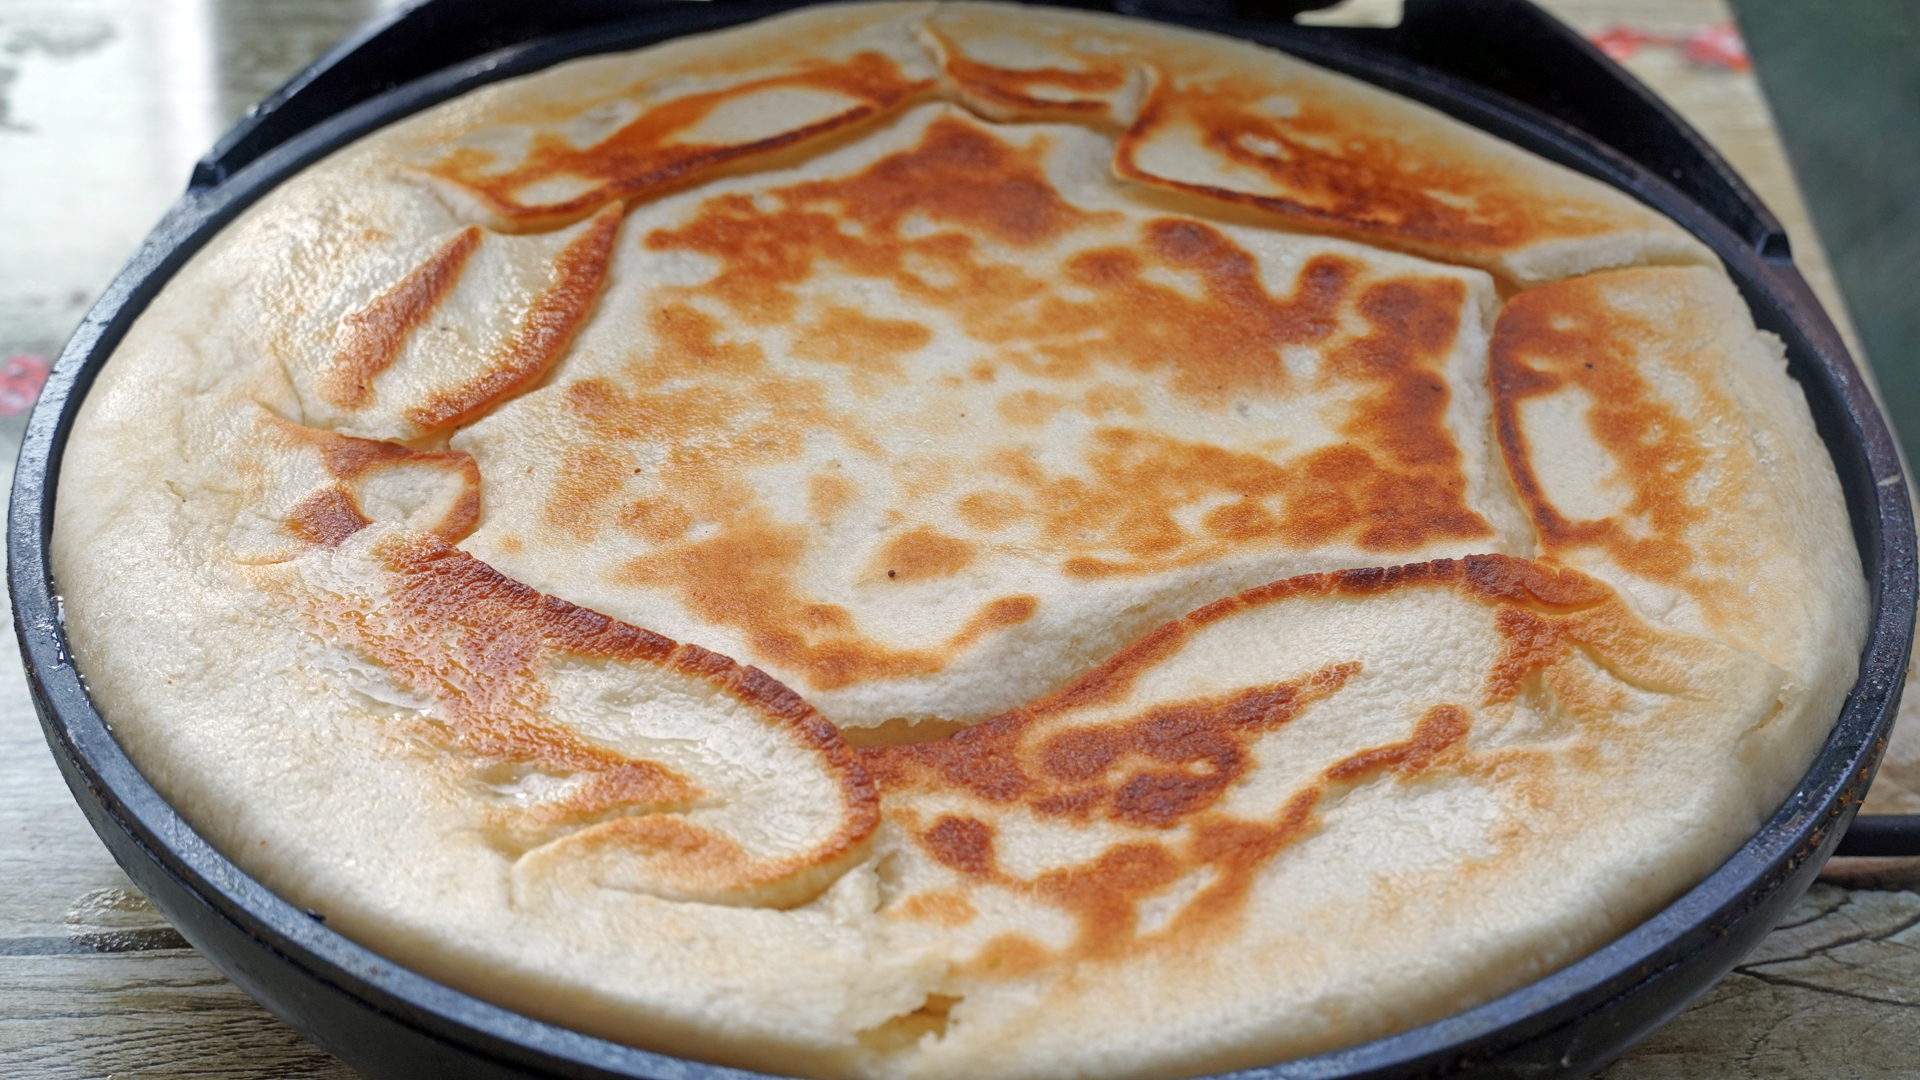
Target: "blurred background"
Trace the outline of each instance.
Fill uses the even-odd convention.
[[[1920,0],[1849,0],[1843,3],[1816,3],[1805,0],[1739,0],[1733,5],[1765,93],[1864,351],[1873,364],[1910,461],[1920,460],[1920,266]]]
[[[398,0],[0,0],[0,465],[9,467],[46,367],[96,297],[183,188],[193,163],[246,110],[348,32]],[[1800,266],[1877,378],[1912,461],[1920,461],[1920,0],[1542,0],[1676,106],[1750,182],[1787,226]],[[73,804],[40,738],[13,647],[0,645],[0,1076],[348,1078],[351,1074],[256,1006],[188,948],[121,876]],[[1605,1079],[1805,1076],[1914,1077],[1920,1020],[1920,871],[1903,878],[1827,878],[1759,952],[1699,1003],[1604,1074]],[[1344,17],[1377,24],[1398,9],[1396,0],[1347,0]],[[1920,810],[1920,782],[1899,796],[1881,809]],[[1890,764],[1874,794],[1880,795],[1901,770]]]
[[[193,164],[229,125],[350,30],[394,3],[377,0],[0,0],[0,362],[14,368],[0,374],[0,462],[10,463],[26,410],[10,408],[41,361],[50,361],[91,303],[182,190]]]

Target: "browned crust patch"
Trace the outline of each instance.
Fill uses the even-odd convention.
[[[1135,73],[1126,61],[1112,58],[1075,57],[1083,66],[1078,70],[1055,67],[1013,69],[972,60],[951,38],[927,24],[920,31],[939,51],[944,72],[962,98],[988,111],[1024,118],[1081,121],[1114,116],[1110,96],[1123,90]],[[1041,96],[1035,92],[1042,87],[1069,92],[1067,96]]]
[[[1702,578],[1690,531],[1709,517],[1708,500],[1692,493],[1711,458],[1694,421],[1660,399],[1638,364],[1644,351],[1690,348],[1671,333],[1619,309],[1606,298],[1609,275],[1596,275],[1532,289],[1511,299],[1499,315],[1491,341],[1490,364],[1498,437],[1506,468],[1539,533],[1544,554],[1564,558],[1595,548],[1630,573],[1686,591],[1712,609],[1719,591]],[[1582,389],[1591,400],[1585,424],[1632,493],[1625,507],[1615,516],[1586,520],[1570,519],[1554,506],[1542,487],[1520,419],[1523,403],[1571,387]]]
[[[757,514],[732,522],[722,534],[629,561],[620,579],[631,584],[674,586],[688,607],[709,622],[745,628],[755,655],[788,670],[805,673],[808,687],[830,689],[875,679],[912,676],[940,671],[961,651],[993,632],[1028,621],[1039,608],[1036,598],[1024,594],[999,597],[983,603],[946,641],[921,649],[891,647],[860,632],[850,611],[843,605],[821,601],[802,593],[793,583],[803,551],[803,527],[776,524]],[[961,552],[955,548],[925,562],[907,562],[908,573],[932,578],[944,566],[958,569]]]
[[[1270,212],[1315,229],[1361,237],[1387,246],[1484,265],[1495,257],[1544,240],[1598,235],[1622,227],[1618,212],[1563,194],[1540,193],[1502,171],[1503,161],[1469,164],[1421,140],[1409,145],[1386,130],[1377,129],[1365,112],[1331,106],[1308,89],[1235,76],[1202,84],[1161,79],[1116,148],[1115,173],[1132,180]],[[1284,194],[1266,194],[1177,180],[1150,172],[1138,162],[1139,147],[1174,124],[1198,130],[1200,147],[1232,167],[1259,172]],[[1262,101],[1290,90],[1294,110],[1286,117],[1261,107]]]
[[[1038,713],[1056,712],[1122,700],[1142,674],[1178,651],[1202,627],[1251,607],[1298,597],[1379,594],[1410,587],[1441,586],[1530,608],[1568,611],[1600,604],[1613,598],[1610,589],[1579,572],[1496,553],[1389,567],[1358,568],[1328,573],[1303,575],[1248,590],[1213,603],[1151,631],[1057,693],[1030,707]]]
[[[418,451],[397,443],[360,438],[309,428],[272,417],[269,423],[278,436],[318,449],[324,467],[335,482],[311,493],[296,503],[288,515],[288,531],[305,543],[332,548],[371,522],[355,498],[355,488],[366,479],[384,469],[396,467],[426,467],[457,475],[461,490],[438,521],[424,524],[424,530],[451,544],[467,537],[477,525],[481,507],[479,466],[469,454],[457,451]]]
[[[1405,741],[1359,752],[1329,767],[1324,774],[1327,780],[1338,783],[1356,782],[1378,772],[1388,770],[1407,775],[1417,774],[1443,753],[1463,741],[1470,727],[1470,721],[1465,711],[1457,705],[1444,704],[1434,706],[1423,715],[1409,738]]]
[[[876,52],[862,52],[840,63],[817,63],[794,73],[751,80],[732,87],[694,94],[655,106],[593,146],[579,150],[558,134],[537,135],[525,161],[508,171],[492,172],[493,155],[472,149],[458,150],[424,171],[465,188],[514,232],[537,231],[572,223],[617,199],[631,202],[654,197],[736,161],[792,147],[848,131],[890,114],[931,88],[933,82],[908,79],[893,61]],[[853,103],[833,116],[759,140],[740,144],[684,143],[676,139],[729,101],[783,87],[826,91],[846,96]],[[576,177],[591,182],[591,189],[557,203],[528,205],[514,197],[519,190],[556,176]]]
[[[323,398],[340,408],[356,409],[367,405],[373,396],[373,380],[396,360],[409,334],[444,300],[457,282],[463,267],[482,242],[482,229],[470,227],[459,232],[385,293],[343,319],[337,339],[338,344],[330,365],[315,382]]]
[[[610,208],[596,217],[581,235],[569,242],[554,259],[555,282],[536,297],[501,354],[494,359],[489,369],[461,386],[440,393],[405,414],[421,433],[431,433],[466,424],[537,382],[565,352],[604,287],[614,243],[623,215],[619,208]]]
[[[644,240],[650,251],[692,251],[719,260],[721,271],[702,289],[756,326],[790,322],[800,301],[795,292],[823,262],[862,276],[891,280],[913,299],[983,318],[1045,290],[1013,265],[983,260],[977,249],[980,238],[1017,248],[1035,248],[1087,223],[1111,221],[1113,216],[1080,210],[1060,197],[1041,164],[1046,147],[1016,148],[966,120],[947,115],[930,123],[917,146],[888,156],[847,177],[796,184],[769,192],[774,208],[741,193],[713,197],[683,226],[652,231]],[[915,237],[902,234],[909,216],[922,216],[943,231]],[[938,268],[947,285],[911,269],[915,260]]]
[[[396,534],[381,538],[375,553],[392,577],[387,603],[375,609],[335,596],[296,590],[292,601],[312,628],[371,657],[407,690],[435,703],[415,733],[465,756],[476,769],[507,764],[585,778],[561,799],[496,813],[492,836],[516,855],[560,843],[541,860],[599,854],[624,846],[648,854],[653,871],[666,875],[678,889],[720,902],[805,876],[816,886],[783,902],[802,903],[860,854],[879,820],[876,788],[836,728],[789,689],[763,672],[697,646],[681,643],[535,591],[431,535]],[[804,852],[780,858],[755,857],[725,836],[673,815],[710,794],[671,768],[588,742],[541,714],[548,697],[541,676],[547,664],[564,657],[655,665],[695,678],[758,714],[815,757],[840,790],[840,825],[830,837]]]
[[[287,525],[288,531],[303,543],[323,547],[335,547],[370,523],[346,488],[336,485],[320,489],[304,497],[290,509]]]
[[[1489,602],[1506,643],[1485,690],[1487,704],[1511,699],[1521,682],[1582,643],[1618,630],[1612,592],[1575,571],[1498,555],[1295,577],[1216,602],[1151,632],[1062,691],[937,741],[859,748],[886,800],[946,791],[985,804],[981,813],[947,812],[925,825],[911,812],[899,818],[928,857],[975,885],[993,885],[1073,913],[1080,933],[1063,952],[1024,939],[987,949],[974,966],[983,975],[1017,975],[1057,961],[1110,959],[1194,937],[1239,912],[1259,870],[1314,827],[1314,812],[1332,790],[1370,781],[1383,772],[1407,782],[1438,768],[1469,767],[1461,747],[1472,725],[1467,708],[1450,702],[1430,706],[1404,741],[1355,752],[1289,797],[1273,819],[1249,820],[1222,812],[1218,801],[1252,769],[1251,743],[1344,687],[1361,670],[1357,662],[1332,663],[1300,678],[1199,700],[1159,703],[1100,723],[1059,723],[1077,710],[1122,702],[1140,676],[1179,651],[1198,630],[1253,607],[1307,597],[1374,596],[1407,588],[1446,588]],[[1136,838],[1117,843],[1088,861],[1025,880],[1001,867],[991,815],[1018,811],[1069,824],[1100,821],[1131,828]],[[1205,881],[1168,924],[1147,934],[1139,930],[1139,904],[1197,875]],[[1499,759],[1509,772],[1526,768],[1513,752]],[[1589,693],[1583,685],[1555,682],[1555,692]],[[900,911],[900,917],[925,920],[935,917],[916,908]]]
[[[831,307],[819,321],[803,321],[803,286],[824,266],[888,282],[905,297],[953,315],[998,363],[1068,383],[1108,366],[1166,375],[1171,387],[1206,408],[1303,390],[1279,358],[1283,346],[1312,345],[1326,353],[1317,380],[1356,388],[1343,415],[1332,419],[1344,441],[1283,463],[1133,429],[1119,416],[1092,432],[1086,470],[1056,473],[1011,450],[971,464],[995,490],[953,494],[962,520],[1031,527],[1067,576],[1086,579],[1160,573],[1252,550],[1348,542],[1368,552],[1405,552],[1436,542],[1490,538],[1493,529],[1469,506],[1461,452],[1447,424],[1446,360],[1459,333],[1466,286],[1454,277],[1413,274],[1370,281],[1357,261],[1329,254],[1308,259],[1288,292],[1268,291],[1254,256],[1208,223],[1171,217],[1144,222],[1135,244],[1086,248],[1065,259],[1066,291],[994,249],[1038,249],[1114,219],[1068,204],[1045,174],[1045,144],[1015,146],[959,116],[934,118],[916,144],[845,178],[707,199],[686,223],[646,234],[647,249],[699,253],[718,265],[707,283],[668,292],[649,315],[658,344],[627,367],[625,380],[586,379],[565,388],[565,405],[589,430],[557,477],[542,519],[555,531],[582,543],[614,524],[651,546],[620,571],[621,583],[669,591],[699,617],[741,631],[753,656],[819,690],[938,671],[975,635],[911,651],[870,640],[845,607],[798,588],[806,527],[776,520],[750,499],[749,468],[800,455],[808,430],[830,430],[857,448],[865,437],[850,418],[827,408],[820,383],[773,373],[758,341],[728,338],[727,325],[800,325],[802,359],[840,362],[880,379],[897,370],[894,358],[930,339],[925,326]],[[870,570],[898,583],[957,573],[980,554],[955,536],[937,546],[878,554]],[[633,443],[662,447],[643,498],[622,497]],[[1038,423],[1070,398],[1037,394],[1005,399],[1002,411]],[[818,477],[815,503],[824,518],[850,493],[845,483]],[[1212,504],[1198,523],[1182,517],[1194,503]]]

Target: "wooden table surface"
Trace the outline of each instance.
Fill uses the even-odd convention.
[[[145,228],[173,197],[187,161],[238,111],[372,11],[378,0],[200,0],[0,0],[0,361],[20,352],[51,353]],[[111,860],[71,800],[44,746],[14,649],[0,649],[0,1076],[285,1080],[355,1076],[248,999],[161,921]],[[1608,1080],[1668,1078],[1914,1077],[1920,1069],[1920,860],[1856,862],[1830,870],[1759,950],[1690,1009],[1602,1074]],[[1644,49],[1628,65],[1704,132],[1784,220],[1804,272],[1850,332],[1754,77],[1692,66],[1671,48]],[[1680,33],[1729,18],[1721,0],[1550,0],[1548,6],[1588,33],[1623,21],[1653,31]],[[1908,719],[1872,799],[1881,809],[1920,811],[1920,720]],[[11,458],[21,424],[0,416],[0,464]],[[74,217],[47,214],[47,205],[77,207]]]

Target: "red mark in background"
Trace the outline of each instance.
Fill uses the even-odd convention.
[[[1675,47],[1681,49],[1686,59],[1695,66],[1743,72],[1750,68],[1750,59],[1737,27],[1732,22],[1698,27],[1681,36],[1657,34],[1624,25],[1616,25],[1588,39],[1611,59],[1619,63],[1628,62],[1642,47],[1653,46]]]
[[[1624,63],[1629,60],[1644,46],[1659,41],[1654,35],[1623,25],[1616,25],[1588,39],[1610,59],[1618,63]]]
[[[16,354],[7,360],[4,367],[0,367],[0,417],[10,417],[26,411],[35,403],[48,376],[50,368],[44,357],[31,354]]]
[[[1743,40],[1736,27],[1730,23],[1698,27],[1685,36],[1682,45],[1686,58],[1697,66],[1722,68],[1738,72],[1747,71],[1750,66],[1750,59]]]

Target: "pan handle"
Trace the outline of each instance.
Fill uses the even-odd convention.
[[[1920,857],[1920,815],[1896,815],[1880,814],[1856,816],[1834,851],[1834,855],[1840,857]]]

